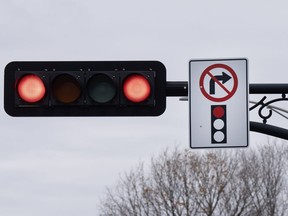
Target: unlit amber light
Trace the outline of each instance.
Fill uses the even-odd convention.
[[[55,78],[52,85],[53,93],[54,97],[56,98],[58,102],[66,104],[74,102],[80,97],[81,93],[81,87],[77,80],[72,76],[68,74],[61,74]]]
[[[138,103],[142,102],[148,99],[149,96],[151,91],[151,87],[148,80],[143,76],[142,75],[134,74],[132,75],[130,75],[125,81],[123,85],[123,88],[124,94],[128,100],[132,101],[130,102]]]
[[[20,79],[20,80],[17,87],[18,93],[21,99],[29,103],[34,103],[40,101],[44,96],[46,92],[46,89],[44,84],[42,80],[38,76],[31,74],[27,75],[26,75]]]

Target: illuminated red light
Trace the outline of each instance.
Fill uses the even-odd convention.
[[[124,81],[123,88],[124,94],[128,100],[129,100],[132,102],[139,103],[144,101],[148,99],[149,96],[151,91],[151,87],[149,82],[144,76],[137,74],[132,74]]]
[[[38,76],[31,74],[27,75],[26,75],[20,79],[20,80],[17,87],[18,93],[21,99],[22,99],[26,102],[30,103],[34,103],[40,101],[44,96],[46,92],[46,90],[45,86],[43,82]]]

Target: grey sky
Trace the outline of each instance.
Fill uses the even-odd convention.
[[[181,102],[175,98],[168,98],[166,111],[161,117],[151,118],[11,118],[3,110],[3,75],[6,64],[14,60],[72,60],[160,60],[166,67],[168,80],[173,81],[181,80],[188,81],[188,63],[190,59],[245,57],[249,59],[249,78],[251,83],[283,83],[288,81],[287,69],[288,49],[288,17],[286,1],[246,0],[239,1],[217,0],[203,1],[185,0],[181,1],[159,0],[148,0],[144,1],[128,0],[117,1],[67,0],[1,0],[0,5],[0,66],[1,70],[0,83],[0,138],[0,215],[11,216],[62,216],[97,215],[97,204],[106,186],[112,185],[121,173],[133,167],[140,161],[149,161],[150,157],[159,153],[165,148],[177,145],[183,148],[189,148],[188,102]],[[252,145],[260,140],[266,140],[266,136],[250,132]],[[287,128],[287,120],[277,117],[271,122]],[[257,119],[255,115],[251,113],[251,119]]]

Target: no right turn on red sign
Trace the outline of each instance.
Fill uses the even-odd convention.
[[[190,144],[191,148],[209,148],[242,147],[247,147],[249,141],[248,134],[249,130],[248,111],[248,90],[247,67],[247,59],[223,59],[219,60],[190,60],[189,79],[190,123]]]

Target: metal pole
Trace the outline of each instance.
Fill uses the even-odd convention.
[[[175,82],[166,82],[166,96],[173,97],[184,96],[188,96],[188,82],[182,81],[177,82],[177,81]]]
[[[277,127],[272,125],[261,123],[251,121],[250,124],[250,131],[252,131],[262,133],[273,136],[284,139],[288,140],[288,130],[283,128]]]
[[[252,94],[287,94],[288,92],[288,84],[249,84],[249,93]],[[166,96],[169,97],[175,97],[188,96],[188,82],[184,81],[170,81],[166,82]]]
[[[282,84],[278,83],[280,84],[249,84],[249,88],[250,94],[281,94],[288,93],[288,84]]]

